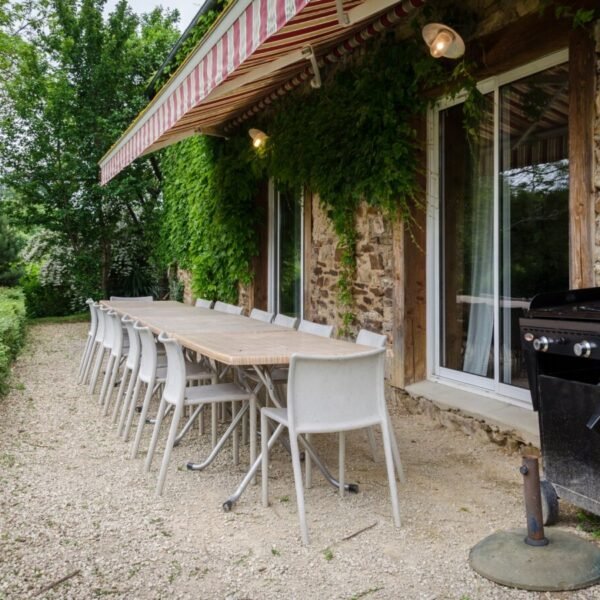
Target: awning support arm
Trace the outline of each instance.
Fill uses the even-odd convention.
[[[302,54],[306,59],[310,61],[312,67],[313,73],[313,77],[310,83],[311,87],[317,89],[321,87],[322,83],[320,71],[316,56],[313,49],[311,45],[309,45],[302,49]]]
[[[338,19],[339,24],[344,27],[348,26],[351,22],[349,14],[344,10],[343,4],[343,0],[336,0],[336,8]]]

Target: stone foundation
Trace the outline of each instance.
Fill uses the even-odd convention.
[[[481,420],[463,414],[459,411],[452,409],[445,410],[435,405],[431,400],[418,396],[412,396],[402,390],[391,388],[394,399],[401,407],[411,414],[425,414],[434,421],[444,427],[458,431],[470,436],[474,436],[485,441],[489,441],[501,446],[510,452],[522,452],[526,449],[535,452],[540,451],[528,443],[514,430],[505,430]]]

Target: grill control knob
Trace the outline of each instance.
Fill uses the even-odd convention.
[[[574,344],[573,349],[576,356],[586,358],[590,357],[592,349],[595,347],[595,344],[591,344],[590,342],[584,340],[584,341]]]
[[[537,351],[545,352],[547,351],[549,347],[550,341],[547,337],[543,336],[540,336],[540,337],[534,340],[533,343],[533,348]]]

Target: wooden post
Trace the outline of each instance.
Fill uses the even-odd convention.
[[[392,334],[393,338],[392,345],[393,357],[390,364],[389,381],[392,386],[401,388],[405,386],[405,303],[405,286],[406,268],[404,259],[405,231],[404,222],[397,217],[392,225],[393,286],[393,317]]]
[[[303,218],[304,226],[303,249],[303,263],[304,267],[303,278],[303,292],[304,319],[312,319],[310,304],[311,294],[311,280],[312,272],[315,266],[312,262],[312,212],[313,194],[309,191],[305,189],[304,198],[304,207]]]
[[[590,30],[573,29],[569,39],[569,169],[570,191],[569,195],[570,231],[570,286],[574,288],[591,287],[593,283],[593,247],[594,233],[593,170],[594,143],[593,136],[595,91],[596,87],[595,78],[596,57],[594,40]]]

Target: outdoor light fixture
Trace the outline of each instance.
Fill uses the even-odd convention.
[[[444,57],[454,59],[458,58],[464,54],[465,50],[465,45],[460,35],[453,29],[443,24],[437,23],[429,23],[423,27],[422,32],[423,38],[430,48],[431,55],[435,58],[439,58]]]
[[[255,148],[259,148],[264,145],[268,137],[264,132],[260,130],[255,128],[251,128],[248,132],[252,139],[252,143]]]

